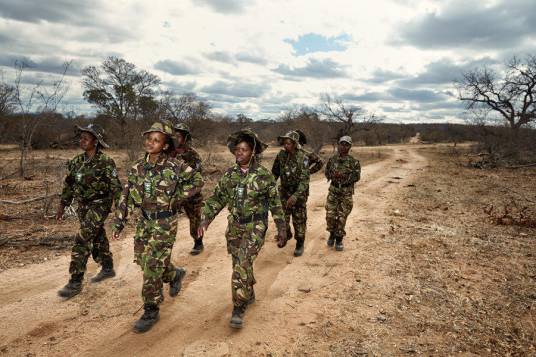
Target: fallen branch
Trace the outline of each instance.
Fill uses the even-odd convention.
[[[7,204],[13,204],[17,205],[24,204],[28,203],[42,200],[50,198],[57,196],[59,196],[59,193],[53,193],[55,194],[46,195],[33,198],[20,201],[6,200],[0,200],[0,203]]]

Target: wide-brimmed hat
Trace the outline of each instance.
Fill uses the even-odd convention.
[[[338,142],[340,143],[345,142],[351,145],[352,145],[352,138],[349,136],[342,136],[339,140]]]
[[[171,137],[173,136],[173,131],[172,127],[168,123],[156,122],[151,125],[151,126],[148,130],[144,131],[142,135],[144,135],[153,132],[160,132]]]
[[[191,134],[189,128],[186,124],[182,123],[179,123],[174,126],[174,129],[183,133],[185,133],[184,134],[186,141],[190,141],[191,139]]]
[[[243,129],[230,135],[227,140],[227,146],[232,153],[234,153],[234,150],[237,144],[242,141],[246,138],[248,138],[253,141],[255,152],[256,155],[261,153],[269,146],[260,140],[255,132],[250,129]]]
[[[105,143],[104,138],[104,130],[100,125],[92,123],[84,127],[76,125],[76,127],[77,131],[82,132],[87,132],[93,135],[97,140],[99,144],[105,148],[109,148],[109,145]]]
[[[288,132],[284,135],[280,136],[279,135],[277,139],[280,146],[281,144],[282,146],[284,139],[289,139],[293,141],[299,149],[301,146],[299,142],[299,133],[293,130]]]

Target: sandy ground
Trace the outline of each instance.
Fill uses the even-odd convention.
[[[273,241],[274,225],[270,226],[263,249],[255,264],[257,302],[247,310],[244,329],[236,331],[228,327],[232,308],[230,287],[231,263],[225,248],[226,215],[223,211],[208,229],[204,253],[194,258],[188,254],[192,244],[186,229],[181,229],[173,253],[174,262],[187,268],[188,272],[182,291],[176,299],[168,296],[161,306],[161,319],[151,331],[143,335],[132,333],[132,325],[141,313],[141,271],[132,261],[132,231],[125,232],[123,240],[112,243],[117,277],[98,284],[84,283],[82,294],[63,302],[55,293],[67,282],[68,254],[40,263],[0,271],[0,354],[12,356],[155,356],[246,356],[259,355],[270,356],[301,355],[320,356],[401,355],[502,354],[483,345],[459,349],[452,343],[456,338],[439,329],[427,328],[425,323],[414,327],[415,321],[426,318],[433,306],[416,308],[419,298],[419,265],[413,263],[411,251],[402,249],[401,221],[407,187],[414,187],[431,162],[414,146],[391,146],[382,149],[385,153],[383,160],[364,166],[356,192],[354,209],[348,219],[344,252],[336,252],[326,247],[325,216],[324,204],[328,187],[321,174],[314,174],[308,206],[308,226],[305,254],[298,258],[292,256],[294,242],[279,250]],[[528,336],[514,355],[534,355],[534,315],[525,315]],[[88,278],[96,274],[98,267],[91,261],[88,266]],[[526,283],[534,287],[534,277]]]

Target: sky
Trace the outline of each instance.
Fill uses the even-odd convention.
[[[369,1],[347,0],[218,0],[86,1],[52,0],[42,1],[0,0],[0,70],[5,81],[12,77],[15,60],[23,60],[31,66],[26,71],[25,83],[49,82],[60,72],[64,61],[72,61],[68,77],[69,88],[60,110],[88,114],[95,113],[96,109],[83,100],[80,69],[90,65],[99,65],[108,56],[120,57],[160,77],[163,88],[179,93],[194,93],[209,103],[214,112],[233,116],[241,113],[256,119],[274,119],[289,109],[319,105],[325,93],[351,106],[359,106],[389,122],[403,123],[424,122],[463,122],[464,106],[456,98],[455,80],[465,71],[484,66],[499,69],[510,57],[536,54],[536,0],[381,0]]]

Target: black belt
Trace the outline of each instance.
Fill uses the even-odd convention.
[[[331,185],[336,188],[340,189],[343,188],[352,187],[354,183],[350,183],[340,184],[342,183],[337,184],[332,182]]]
[[[240,224],[245,224],[250,223],[254,221],[263,221],[267,220],[268,216],[267,212],[263,213],[261,213],[249,215],[250,216],[240,217],[235,217],[235,221],[239,223]]]
[[[178,211],[172,210],[163,211],[155,212],[147,212],[146,210],[142,209],[142,215],[145,219],[150,220],[155,220],[167,218],[174,216],[177,212]]]

